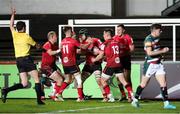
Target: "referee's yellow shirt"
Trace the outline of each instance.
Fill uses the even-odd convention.
[[[20,33],[16,31],[12,31],[13,42],[15,51],[15,56],[16,58],[20,57],[24,57],[30,55],[30,50],[31,46],[35,46],[36,42],[34,41],[32,37],[25,33]]]

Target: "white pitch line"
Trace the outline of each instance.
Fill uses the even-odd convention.
[[[45,113],[45,114],[56,113],[66,113],[71,112],[84,111],[98,109],[111,108],[118,108],[126,106],[124,105],[120,105],[118,106],[106,106],[98,107],[86,108],[76,109],[72,110],[74,109],[70,110],[62,110],[50,112]],[[147,104],[140,104],[143,105],[149,105]]]
[[[56,111],[60,113],[71,112],[83,111],[90,110],[98,109],[111,108],[115,108],[124,107],[124,105],[119,105],[121,106],[107,106],[99,107],[85,108],[72,110],[62,110]]]

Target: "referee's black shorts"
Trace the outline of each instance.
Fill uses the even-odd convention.
[[[25,72],[29,72],[33,70],[37,70],[36,65],[35,65],[33,60],[30,56],[26,56],[24,57],[20,57],[16,58],[16,63],[19,73]]]

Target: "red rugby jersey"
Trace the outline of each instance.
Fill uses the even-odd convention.
[[[121,66],[120,62],[120,58],[119,54],[120,52],[119,43],[112,39],[106,41],[102,44],[101,49],[102,50],[104,51],[107,63],[106,66],[109,67],[120,67]]]
[[[86,64],[93,64],[92,59],[93,58],[97,57],[96,56],[96,54],[95,56],[92,52],[88,52],[87,50],[91,50],[95,47],[99,48],[100,50],[100,45],[101,47],[102,43],[99,38],[92,38],[92,44],[90,44],[90,46],[85,50],[81,50],[86,52]],[[85,41],[83,41],[82,44],[87,44],[87,42]],[[97,62],[102,62],[102,60],[101,60]]]
[[[78,47],[79,49],[80,43],[78,41],[70,37],[68,37],[64,38],[61,42],[62,48],[61,47],[61,52],[62,56],[61,54],[62,64],[64,66],[71,66],[76,65],[76,51]]]
[[[53,51],[54,51],[58,49],[58,46],[54,44],[52,44],[52,43],[48,41],[49,42],[47,42],[43,45],[42,60],[41,67],[46,66],[50,66],[54,64],[56,60],[56,55],[50,55],[46,52],[50,49]]]

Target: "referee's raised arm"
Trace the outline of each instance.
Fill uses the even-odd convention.
[[[16,30],[14,28],[14,19],[16,11],[15,8],[11,8],[11,13],[10,26],[10,30],[12,31]]]

